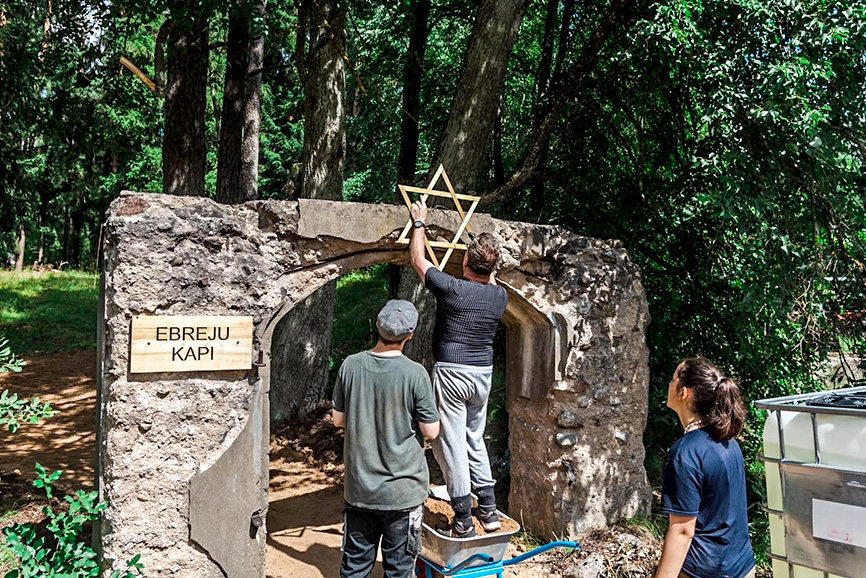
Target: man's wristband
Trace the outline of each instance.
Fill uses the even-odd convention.
[[[425,228],[426,226],[426,224],[421,220],[416,220],[413,225],[415,229],[421,228]]]

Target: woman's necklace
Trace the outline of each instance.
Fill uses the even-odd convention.
[[[698,419],[690,422],[684,426],[684,435],[688,433],[694,429],[699,429],[702,425],[702,419]]]

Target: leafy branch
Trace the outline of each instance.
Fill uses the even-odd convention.
[[[26,361],[19,358],[12,352],[8,344],[8,339],[0,336],[0,373],[4,373],[10,371],[18,373],[22,371],[23,366],[26,365]]]
[[[68,504],[67,510],[56,510],[50,505],[54,494],[54,484],[63,472],[58,470],[49,474],[41,464],[36,463],[37,477],[33,485],[43,489],[49,499],[49,503],[41,508],[48,520],[46,536],[31,523],[19,524],[4,529],[6,548],[18,559],[19,567],[8,572],[4,578],[86,578],[99,576],[101,571],[97,553],[89,546],[79,540],[87,523],[95,522],[107,506],[107,502],[98,500],[98,493],[79,490],[73,495],[63,498]],[[144,575],[139,554],[128,560],[123,570],[114,570],[109,578],[133,578]]]
[[[29,398],[19,398],[17,394],[11,393],[7,390],[3,390],[0,394],[0,427],[7,426],[9,431],[13,433],[19,429],[21,424],[26,423],[35,424],[41,419],[51,417],[56,414],[55,410],[51,409],[50,404],[42,401],[37,397]],[[0,373],[13,372],[21,372],[26,362],[15,355],[9,346],[7,338],[0,338]]]
[[[3,390],[0,394],[0,426],[7,426],[9,431],[13,433],[17,431],[22,423],[36,424],[42,419],[54,416],[57,412],[51,408],[49,403],[41,401],[38,397],[28,398],[20,398],[14,393],[10,394],[8,390]]]

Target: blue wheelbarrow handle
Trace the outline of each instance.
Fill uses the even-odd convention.
[[[574,549],[579,549],[580,545],[576,542],[564,541],[556,541],[537,548],[519,556],[503,562],[503,567],[519,563],[547,551],[558,547],[562,547]]]
[[[492,556],[484,553],[478,553],[471,556],[456,566],[446,571],[439,571],[444,576],[451,576],[459,572],[473,563],[478,560],[480,560],[488,564],[494,561]]]

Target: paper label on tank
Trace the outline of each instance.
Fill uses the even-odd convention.
[[[859,547],[866,547],[866,525],[862,524],[866,516],[866,508],[862,507],[816,499],[812,498],[812,511],[813,533],[814,537]]]

